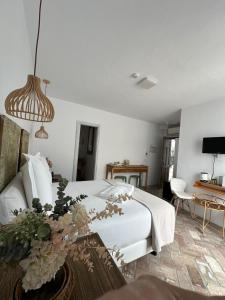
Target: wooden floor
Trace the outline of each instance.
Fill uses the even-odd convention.
[[[199,292],[208,295],[225,295],[225,242],[214,228],[207,228],[204,236],[202,233],[198,222],[190,217],[190,214],[185,211],[181,210],[177,216],[176,225],[175,239],[174,243],[168,246],[164,247],[161,253],[155,257],[150,254],[129,264],[126,269],[128,273],[124,274],[128,282],[133,280],[143,274],[152,274],[170,283],[183,288]],[[153,193],[159,195],[160,195],[156,188]]]

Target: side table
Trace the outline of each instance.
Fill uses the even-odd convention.
[[[74,288],[71,296],[69,300],[92,300],[96,299],[111,290],[119,288],[126,284],[126,282],[123,276],[111,257],[111,263],[112,267],[110,268],[103,263],[95,249],[90,249],[89,251],[91,258],[93,262],[94,268],[93,272],[88,271],[88,268],[81,262],[73,262],[70,257],[68,260],[72,270],[73,269],[75,281]],[[15,284],[22,275],[21,268],[14,268],[10,267],[6,269],[0,267],[0,299],[13,300],[13,295]],[[78,243],[82,242],[86,239],[93,239],[103,246],[104,245],[102,241],[97,233],[91,235],[80,238],[77,242]]]
[[[217,211],[223,212],[224,217],[223,219],[222,236],[224,239],[225,233],[225,203],[220,203],[215,200],[204,199],[198,198],[196,195],[193,200],[194,208],[194,212],[193,217],[196,218],[195,213],[195,205],[200,206],[204,209],[204,212],[202,224],[202,230],[204,234],[204,231],[207,226],[211,221],[211,215],[212,211]],[[207,220],[207,215],[209,212],[209,217]]]

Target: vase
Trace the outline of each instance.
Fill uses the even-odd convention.
[[[74,282],[73,277],[73,272],[67,262],[65,262],[61,269],[56,273],[55,278],[41,286],[42,287],[36,290],[30,290],[27,292],[24,291],[22,287],[22,281],[20,278],[17,282],[14,291],[14,300],[67,300],[70,298],[71,294],[73,291]]]

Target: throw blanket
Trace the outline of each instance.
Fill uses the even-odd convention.
[[[173,206],[167,202],[151,194],[141,190],[136,187],[133,194],[133,199],[137,201],[143,205],[148,208],[151,213],[152,217],[152,246],[153,250],[157,252],[157,253],[161,251],[161,248],[165,245],[172,243],[174,241],[175,223],[175,210]],[[114,180],[105,180],[110,184],[114,185],[116,184]]]

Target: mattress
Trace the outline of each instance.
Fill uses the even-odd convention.
[[[124,215],[120,216],[118,215],[114,215],[110,218],[101,221],[97,220],[93,221],[91,225],[91,230],[98,233],[106,246],[110,248],[115,246],[119,248],[123,248],[138,242],[150,236],[151,232],[151,221],[152,223],[151,212],[146,207],[135,200],[129,200],[121,204],[117,204],[122,208]],[[74,197],[78,196],[80,194],[86,194],[88,197],[81,201],[89,212],[92,208],[95,208],[97,212],[103,210],[106,204],[106,200],[103,199],[96,196],[102,190],[109,186],[109,184],[103,180],[97,180],[93,181],[69,182],[65,191],[67,195]],[[54,200],[57,200],[57,182],[52,184]]]

